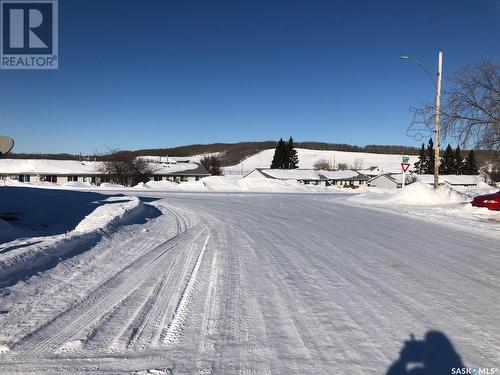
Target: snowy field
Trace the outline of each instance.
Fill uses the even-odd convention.
[[[451,348],[444,339],[431,347],[444,366],[500,367],[500,322],[498,288],[500,282],[499,213],[470,207],[470,196],[490,189],[440,190],[437,194],[418,183],[401,191],[330,189],[273,193],[241,192],[168,192],[150,188],[85,190],[80,187],[64,190],[11,187],[0,188],[3,219],[0,223],[4,243],[0,245],[0,374],[117,374],[384,374],[397,361],[406,342],[414,333],[413,362],[426,357],[432,343],[422,341],[427,332],[438,331],[447,337],[460,359],[449,355]]]
[[[316,150],[296,148],[299,161],[299,168],[306,169],[312,169],[318,160],[325,160],[329,162],[333,165],[346,164],[349,168],[356,167],[352,169],[365,169],[376,166],[387,172],[400,172],[401,155],[397,154],[380,154],[356,152],[331,151],[323,150]],[[244,174],[249,172],[256,168],[269,168],[271,164],[275,150],[273,149],[268,149],[251,156],[236,165],[223,168],[224,172],[230,174]],[[413,155],[409,156],[411,165],[418,161],[418,156]]]

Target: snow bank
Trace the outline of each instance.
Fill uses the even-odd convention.
[[[26,276],[47,268],[51,264],[56,263],[61,259],[83,251],[97,241],[104,232],[114,225],[140,212],[143,206],[138,197],[115,196],[95,203],[101,204],[88,215],[84,217],[71,232],[43,237],[33,237],[26,239],[19,239],[3,244],[0,248],[0,286],[9,284],[14,280],[22,279]],[[51,215],[50,209],[46,215]]]
[[[343,201],[346,204],[351,204],[406,216],[428,222],[434,222],[440,225],[445,225],[461,231],[468,231],[476,234],[480,232],[487,236],[497,236],[500,232],[500,211],[492,211],[485,208],[473,207],[470,202],[474,196],[481,195],[492,191],[491,187],[482,186],[478,188],[468,187],[463,187],[459,190],[445,185],[440,186],[438,190],[434,190],[432,185],[417,182],[400,189],[387,190],[379,189],[366,190],[362,194],[350,197]]]
[[[88,182],[82,182],[72,181],[64,184],[64,186],[76,188],[89,188],[95,186]]]
[[[111,197],[105,200],[106,204],[97,207],[91,214],[87,216],[78,224],[74,230],[74,232],[78,232],[82,233],[89,232],[105,228],[109,225],[124,218],[127,215],[134,210],[140,207],[141,203],[138,197],[124,197],[119,196],[115,197]]]
[[[220,176],[210,176],[195,182],[177,183],[166,181],[150,181],[145,184],[140,184],[134,187],[134,189],[148,189],[159,190],[195,192],[203,191],[208,192],[328,192],[339,191],[340,189],[332,187],[327,188],[313,185],[305,185],[293,180],[272,180],[274,179],[261,180],[236,179],[232,177]]]
[[[468,202],[470,198],[447,186],[440,186],[436,191],[432,185],[416,182],[402,189],[386,201],[390,203],[405,204],[426,204],[437,205],[444,204]]]
[[[126,188],[122,185],[110,183],[103,183],[99,185],[99,188],[102,189],[120,189]]]
[[[432,185],[416,182],[402,189],[390,190],[374,189],[363,194],[349,198],[348,201],[371,204],[395,204],[418,205],[442,205],[469,202],[471,197],[447,186],[441,186],[435,191]]]

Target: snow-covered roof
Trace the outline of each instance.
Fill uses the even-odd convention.
[[[282,180],[324,180],[325,178],[319,175],[316,170],[308,169],[292,169],[288,170],[278,169],[257,169],[269,177]]]
[[[33,159],[0,159],[0,173],[3,174],[60,174],[96,174],[99,162],[68,160],[55,160]]]
[[[439,175],[439,183],[447,183],[451,185],[476,185],[484,181],[483,177],[479,175]],[[430,184],[434,183],[434,175],[428,174],[415,174],[417,181]]]
[[[365,175],[370,176],[376,176],[384,172],[384,171],[377,167],[371,167],[368,169],[360,169],[359,172]]]
[[[0,174],[35,174],[58,175],[87,175],[100,174],[101,163],[92,161],[60,160],[30,159],[0,159]],[[208,172],[197,163],[178,163],[174,164],[166,163],[151,163],[150,166],[154,174],[159,175],[164,175],[177,174],[183,172],[190,174],[195,172],[200,175],[209,175]]]
[[[346,180],[355,178],[366,179],[366,176],[365,176],[354,170],[343,170],[333,171],[319,170],[318,173],[328,179],[335,180]]]

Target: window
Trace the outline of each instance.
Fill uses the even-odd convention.
[[[57,183],[57,176],[53,175],[46,175],[41,177],[41,181],[56,183]]]
[[[18,178],[19,182],[30,182],[30,175],[19,175]]]
[[[78,176],[68,176],[67,179],[68,182],[77,182],[78,180]]]
[[[164,178],[163,177],[158,175],[154,175],[154,181],[160,181]]]
[[[188,177],[186,176],[181,176],[180,179],[181,182],[187,182],[188,181]]]

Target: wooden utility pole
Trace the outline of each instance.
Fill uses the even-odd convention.
[[[440,148],[439,140],[440,132],[440,112],[441,90],[442,68],[442,51],[439,51],[438,56],[438,73],[437,84],[436,101],[435,124],[435,149],[434,172],[434,189],[438,189],[439,185],[439,174],[440,158],[439,160]]]

